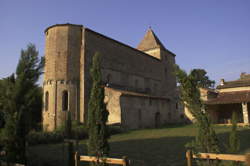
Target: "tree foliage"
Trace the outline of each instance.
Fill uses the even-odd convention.
[[[229,136],[229,140],[227,149],[228,153],[235,154],[238,152],[239,152],[240,146],[240,142],[239,137],[237,133],[237,122],[238,120],[237,113],[234,111],[232,115],[232,126],[231,131]]]
[[[37,84],[39,77],[42,73],[43,68],[44,64],[44,59],[38,57],[38,52],[34,44],[29,44],[25,50],[21,50],[21,55],[16,69],[16,73],[11,75],[11,76],[1,80],[0,85],[0,109],[4,114],[5,120],[5,124],[2,135],[1,140],[7,153],[7,160],[11,162],[15,162],[26,163],[25,153],[25,137],[30,130],[37,124],[37,120],[41,119],[42,101],[42,95],[41,88]]]
[[[100,67],[101,57],[99,53],[96,53],[93,57],[92,66],[90,72],[92,79],[92,86],[90,98],[88,108],[88,130],[89,134],[88,147],[88,151],[89,155],[95,156],[99,157],[108,156],[109,150],[108,140],[109,136],[108,129],[106,124],[108,117],[108,111],[106,110],[106,106],[104,102],[104,88],[102,87],[101,78],[101,71]],[[100,165],[100,163],[98,164],[96,165]]]
[[[178,81],[181,92],[181,97],[186,106],[190,111],[196,120],[196,123],[198,130],[195,140],[188,144],[188,147],[192,149],[195,152],[211,152],[218,153],[219,151],[218,140],[215,132],[213,128],[212,129],[211,121],[208,115],[205,111],[204,105],[202,102],[200,98],[200,94],[199,87],[208,88],[214,85],[214,81],[209,80],[209,76],[206,76],[206,71],[202,69],[194,69],[188,74],[177,66],[176,68],[176,72],[177,80]]]

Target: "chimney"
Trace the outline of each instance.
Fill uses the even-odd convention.
[[[220,80],[220,85],[223,86],[225,82],[225,80],[223,79]]]
[[[240,75],[240,79],[244,79],[246,75],[246,72],[242,72]]]

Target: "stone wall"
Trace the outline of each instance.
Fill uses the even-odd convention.
[[[158,127],[164,124],[171,123],[175,122],[175,116],[174,118],[175,113],[174,111],[170,109],[170,101],[167,99],[160,99],[147,97],[137,96],[126,95],[122,95],[120,100],[121,104],[122,123],[122,127],[127,128],[136,129],[141,128]]]
[[[53,130],[63,124],[66,118],[67,111],[70,111],[72,114],[72,119],[77,120],[79,119],[79,93],[80,60],[81,48],[81,26],[55,26],[46,30],[46,36],[45,59],[45,72],[43,88],[44,88],[44,95],[47,91],[49,95],[49,105],[48,110],[43,109],[43,120],[44,128],[49,130]],[[67,110],[63,111],[62,109],[63,101],[63,93],[67,91],[68,96],[67,103]],[[45,97],[44,102],[45,104]]]
[[[105,89],[105,102],[110,113],[109,122],[110,124],[122,122],[125,126],[130,126],[134,128],[143,127],[150,127],[161,124],[174,121],[179,117],[176,113],[176,82],[174,74],[174,68],[175,60],[174,55],[170,52],[161,48],[151,50],[147,54],[91,30],[78,25],[65,24],[48,27],[46,31],[45,64],[44,89],[44,93],[49,92],[49,105],[48,110],[43,110],[43,119],[44,129],[52,130],[63,124],[66,118],[67,111],[72,112],[72,118],[81,122],[85,122],[87,115],[87,109],[90,95],[91,85],[90,71],[92,58],[97,51],[102,55],[101,67],[102,77],[102,82],[109,87],[121,90],[161,97],[166,99],[153,99],[149,98],[123,95],[118,91],[114,91]],[[64,111],[62,109],[63,101],[62,94],[66,91],[68,94],[68,110]],[[143,116],[140,123],[136,124],[129,123],[138,115]],[[147,103],[153,104],[148,106]],[[156,117],[159,122],[156,122]]]
[[[103,81],[107,85],[121,89],[126,90],[137,92],[151,94],[149,95],[162,96],[167,95],[173,97],[173,98],[170,110],[175,110],[176,86],[176,82],[173,69],[175,63],[174,56],[166,51],[160,53],[165,58],[164,61],[144,53],[114,40],[92,31],[88,29],[84,29],[84,80],[84,103],[85,105],[84,110],[87,110],[88,99],[90,93],[91,81],[89,73],[89,70],[91,66],[91,61],[94,54],[98,51],[102,56],[102,62],[101,62]]]

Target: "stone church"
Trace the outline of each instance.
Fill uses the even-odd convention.
[[[48,27],[45,31],[46,40],[45,53],[45,72],[43,85],[44,95],[43,122],[43,126],[44,130],[51,131],[63,124],[66,119],[67,111],[71,111],[72,119],[83,123],[86,121],[91,88],[90,68],[93,55],[98,52],[102,55],[101,68],[103,85],[105,86],[105,100],[109,113],[108,124],[118,124],[122,127],[131,129],[151,127],[157,127],[169,123],[174,123],[181,119],[177,109],[176,78],[174,74],[175,54],[166,49],[155,34],[152,29],[148,30],[136,49],[132,47],[80,25],[66,24],[58,24]]]

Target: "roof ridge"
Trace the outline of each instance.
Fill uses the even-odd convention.
[[[151,28],[149,28],[141,41],[137,47],[137,49],[143,51],[156,48],[162,48],[166,50],[166,49],[162,43]]]

